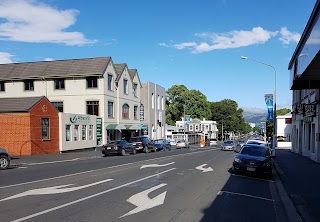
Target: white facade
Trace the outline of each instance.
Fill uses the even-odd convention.
[[[86,148],[92,148],[96,147],[97,143],[97,123],[95,115],[84,115],[65,113],[59,112],[59,148],[61,152]]]
[[[316,104],[320,97],[319,94],[319,90],[308,89],[310,90],[293,90],[293,108],[292,131],[292,151],[307,157],[315,161],[320,162],[320,154],[319,129],[320,125],[319,122],[319,118],[320,106],[316,105],[316,117],[305,117],[303,111],[299,112],[299,105],[308,104]]]
[[[166,113],[165,102],[166,96],[166,92],[164,88],[151,82],[146,83],[142,84],[141,95],[141,103],[144,108],[144,118],[143,122],[148,126],[147,135],[152,139],[160,139],[165,138],[165,133]]]
[[[217,125],[216,121],[208,120],[202,119],[204,120],[194,119],[191,118],[187,126],[187,122],[185,121],[183,116],[181,121],[176,121],[176,126],[179,127],[186,127],[186,132],[193,133],[202,133],[206,136],[205,137],[216,139],[217,139],[218,132]]]
[[[277,135],[278,139],[277,146],[280,147],[286,147],[291,148],[292,144],[291,142],[292,138],[292,115],[293,114],[289,113],[288,114],[275,117],[277,118]]]

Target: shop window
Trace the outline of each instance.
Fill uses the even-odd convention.
[[[51,102],[53,105],[59,112],[63,112],[63,102]]]
[[[122,118],[125,119],[129,119],[129,105],[128,104],[124,104],[122,107]]]
[[[98,116],[99,114],[99,101],[89,101],[85,102],[87,103],[87,114],[91,115],[95,115]]]
[[[151,96],[151,101],[152,109],[154,109],[154,102],[155,104],[154,97],[154,93],[152,93]]]
[[[71,125],[66,125],[66,141],[71,141]]]
[[[89,125],[89,133],[88,131],[89,135],[89,140],[93,140],[93,125]]]
[[[42,140],[48,140],[50,139],[49,124],[49,118],[42,118]]]
[[[108,90],[111,91],[112,91],[112,75],[108,74]]]
[[[86,78],[87,82],[87,88],[97,88],[98,82],[98,78],[96,77],[88,77]]]
[[[24,83],[24,90],[27,91],[34,91],[34,81],[32,80],[25,80]]]
[[[55,90],[60,90],[65,89],[65,81],[62,77],[61,79],[55,79],[54,82]]]
[[[78,141],[79,139],[79,125],[74,125],[74,141]]]
[[[5,90],[5,82],[4,81],[0,81],[0,92],[4,92]]]
[[[82,125],[82,140],[87,140],[87,126],[86,125]]]

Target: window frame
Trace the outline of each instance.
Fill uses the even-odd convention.
[[[122,119],[130,119],[130,107],[126,102],[124,105],[123,103],[122,110]],[[126,109],[127,107],[127,111]]]
[[[5,81],[0,81],[0,92],[5,92]]]
[[[89,100],[91,101],[86,101],[86,110],[88,115],[94,115],[99,116],[99,105],[100,105],[98,100]],[[94,112],[89,112],[90,111],[88,110],[92,111]],[[91,106],[91,110],[90,109]],[[92,104],[89,104],[90,103]],[[96,107],[98,108],[95,108]]]
[[[138,85],[139,84],[135,83],[133,85],[133,93],[134,97],[138,97],[137,95],[138,91],[137,93],[138,89]]]
[[[66,129],[65,133],[66,131],[66,139],[64,139],[68,142],[71,141],[72,137],[70,136],[72,135],[71,132],[71,125],[70,124],[66,124],[68,125],[64,125],[66,126],[65,131]]]
[[[128,91],[128,79],[123,79],[123,91],[124,95],[128,95],[129,94]]]
[[[98,77],[94,76],[90,76],[92,77],[86,77],[87,89],[94,89],[98,88]]]
[[[54,90],[65,90],[65,79],[63,78],[57,78],[59,79],[54,79]]]
[[[54,101],[52,102],[51,102],[54,107],[60,112],[63,112],[64,106],[63,101]]]
[[[138,107],[136,104],[134,107],[134,120],[138,120]]]
[[[42,141],[46,140],[50,140],[50,119],[48,118],[41,118],[41,127],[42,135],[41,133],[42,139]],[[47,125],[44,125],[44,120],[48,121],[47,122]],[[43,134],[46,133],[46,135]]]
[[[109,91],[113,91],[112,83],[113,79],[113,75],[112,74],[108,74],[107,82],[107,86]],[[109,78],[110,76],[110,80]]]
[[[114,118],[114,102],[112,101],[108,101],[108,118]],[[111,110],[109,108],[111,107],[109,105],[111,104],[112,105]]]
[[[24,91],[34,91],[34,80],[25,80],[23,81],[24,83]]]

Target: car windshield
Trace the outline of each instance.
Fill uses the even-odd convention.
[[[261,157],[265,157],[267,154],[267,149],[265,147],[261,146],[262,147],[258,146],[245,146],[241,149],[240,153],[244,155],[256,156]]]
[[[224,145],[232,145],[234,143],[231,141],[224,141]]]
[[[163,143],[163,140],[154,140],[155,143]]]

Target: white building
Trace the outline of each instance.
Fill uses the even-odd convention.
[[[277,133],[278,141],[277,146],[280,147],[291,147],[292,131],[292,115],[291,113],[287,113],[289,114],[277,116]]]
[[[149,136],[152,139],[161,139],[165,138],[166,109],[165,106],[166,92],[164,88],[151,82],[146,83],[142,84],[141,95],[141,115],[140,120],[147,125],[147,128],[143,130],[144,134]]]
[[[107,143],[107,139],[118,139],[122,137],[129,137],[133,135],[139,134],[142,127],[139,116],[141,85],[137,70],[128,68],[126,64],[114,64],[111,57],[96,57],[98,58],[78,59],[20,63],[6,64],[0,64],[0,98],[27,97],[46,96],[60,112],[81,114],[86,115],[95,115],[102,118],[102,143]],[[165,113],[163,108],[162,112]]]
[[[176,126],[178,127],[182,127],[186,129],[186,132],[191,133],[201,133],[203,134],[205,138],[212,138],[217,139],[218,132],[217,125],[216,121],[208,120],[202,119],[204,120],[200,120],[196,118],[194,119],[190,118],[190,119],[187,123],[184,119],[184,117],[183,116],[181,121],[176,121]]]

